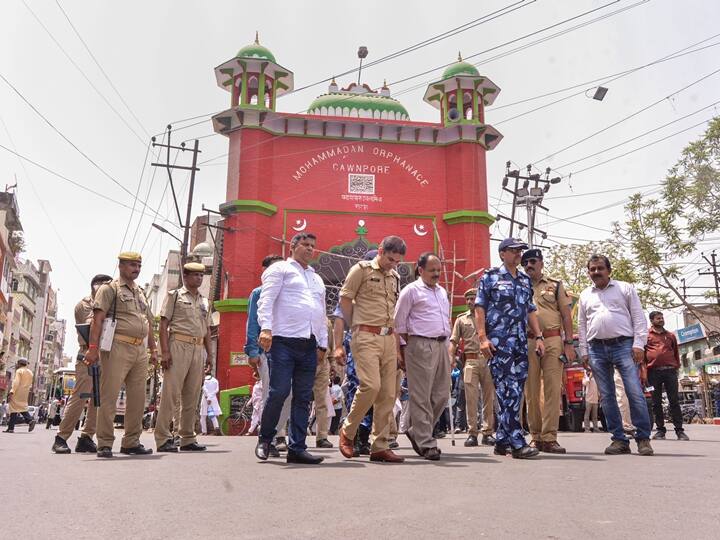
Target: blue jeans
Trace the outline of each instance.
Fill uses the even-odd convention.
[[[292,452],[303,452],[307,447],[305,442],[317,362],[317,344],[314,338],[308,339],[273,336],[269,365],[270,372],[268,397],[262,415],[259,439],[264,442],[272,442],[276,436],[278,423],[284,402],[292,390],[288,449]]]
[[[615,368],[620,374],[624,385],[630,408],[631,420],[636,429],[636,440],[649,439],[651,427],[647,406],[640,380],[638,370],[632,356],[633,338],[622,338],[616,343],[608,344],[595,341],[588,344],[590,364],[597,382],[601,398],[601,406],[605,416],[607,429],[612,435],[612,440],[629,441],[623,430],[622,420],[616,399],[616,389],[613,377]]]

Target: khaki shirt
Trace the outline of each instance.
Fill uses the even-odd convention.
[[[354,305],[351,326],[364,325],[387,327],[393,327],[395,308],[399,293],[399,274],[394,270],[385,272],[379,266],[376,258],[371,261],[360,261],[351,268],[340,292],[340,296],[354,300]]]
[[[470,310],[458,316],[455,322],[450,340],[457,347],[462,339],[463,342],[463,352],[471,354],[480,354],[480,348],[479,339],[477,334],[473,312]]]
[[[93,309],[98,309],[103,311],[107,317],[113,318],[113,302],[115,302],[115,317],[117,321],[116,334],[142,339],[147,338],[149,321],[153,319],[148,303],[142,291],[137,284],[130,284],[121,278],[117,278],[108,284],[103,284],[97,292],[94,300]]]
[[[17,368],[12,384],[11,391],[13,395],[9,400],[9,413],[19,413],[28,411],[28,398],[33,380],[33,374],[26,366]]]
[[[91,296],[87,296],[76,304],[74,312],[76,324],[88,324],[92,322],[93,316],[93,305],[94,301]],[[88,346],[87,345],[78,333],[78,343],[82,351]]]
[[[539,322],[542,331],[562,329],[562,319],[560,311],[561,304],[570,305],[571,302],[562,284],[562,282],[542,276],[538,282],[533,284],[534,298],[534,302],[537,307]],[[556,298],[556,288],[557,290],[557,299]]]
[[[169,320],[168,330],[170,334],[175,333],[193,337],[204,337],[207,333],[209,322],[209,301],[199,293],[195,296],[184,287],[173,291],[168,291],[159,316]]]

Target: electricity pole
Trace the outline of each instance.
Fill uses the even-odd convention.
[[[559,183],[561,179],[558,177],[550,178],[550,168],[546,169],[544,179],[539,173],[531,174],[531,165],[526,166],[526,175],[521,175],[519,170],[510,170],[511,163],[509,160],[506,164],[506,173],[502,183],[502,189],[513,196],[511,213],[510,217],[500,214],[496,218],[510,221],[510,237],[513,237],[514,227],[518,225],[518,231],[528,228],[528,244],[531,249],[535,246],[535,234],[539,233],[543,239],[547,239],[547,233],[535,227],[535,220],[537,208],[548,210],[542,203],[544,196],[549,190],[551,185]],[[526,221],[522,222],[516,216],[517,208],[524,208],[526,215]],[[514,178],[514,189],[508,188],[509,178]]]
[[[718,269],[718,265],[716,257],[716,252],[714,249],[710,255],[710,259],[703,254],[701,254],[703,258],[711,267],[712,271],[708,272],[704,272],[698,271],[698,275],[711,275],[714,277],[714,281],[716,297],[716,302],[720,305],[720,275]]]
[[[192,201],[194,190],[195,174],[199,169],[197,166],[197,157],[200,152],[199,147],[199,141],[195,139],[193,147],[191,150],[186,147],[184,142],[180,143],[180,147],[171,145],[171,135],[172,125],[167,125],[167,144],[156,143],[156,137],[152,137],[152,147],[166,148],[166,163],[151,163],[152,166],[165,168],[167,171],[170,185],[179,225],[183,230],[183,238],[181,242],[181,267],[187,260],[189,241],[190,225],[192,210]],[[173,169],[190,170],[190,179],[185,221],[182,219],[172,174]],[[182,151],[191,151],[193,155],[191,166],[176,165],[170,163],[170,153],[171,149]],[[160,227],[153,225],[161,231],[166,232]]]

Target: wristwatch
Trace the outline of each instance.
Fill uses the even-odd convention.
[[[574,345],[574,341],[572,340],[565,340],[562,342],[566,345]]]
[[[535,339],[536,341],[541,340],[539,341],[544,341],[544,337],[542,336],[536,336]]]

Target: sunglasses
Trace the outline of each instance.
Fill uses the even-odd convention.
[[[531,258],[522,262],[521,265],[524,267],[528,265],[529,264],[535,264],[539,261],[537,260],[539,259]]]

